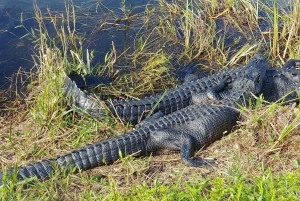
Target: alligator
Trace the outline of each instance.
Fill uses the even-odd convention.
[[[66,173],[72,169],[77,171],[90,169],[102,165],[110,164],[115,162],[121,158],[129,155],[140,156],[147,156],[151,154],[159,154],[164,150],[175,151],[179,151],[183,163],[189,166],[197,166],[210,165],[214,161],[197,158],[193,158],[195,151],[207,146],[222,137],[226,131],[230,132],[240,116],[240,105],[248,103],[248,99],[251,97],[250,92],[256,95],[260,93],[267,66],[260,63],[261,59],[258,57],[251,67],[244,71],[244,75],[233,82],[229,97],[222,99],[220,91],[215,95],[219,95],[218,100],[208,100],[199,104],[194,104],[170,114],[149,121],[137,129],[111,139],[102,140],[53,159],[28,164],[22,167],[8,169],[0,173],[0,185],[9,184],[8,180],[12,177],[22,180],[33,177],[43,180],[48,178],[56,171],[62,171]]]
[[[263,84],[261,93],[264,97],[265,101],[270,102],[274,102],[284,97],[283,101],[297,101],[298,95],[300,91],[300,60],[294,59],[290,59],[284,64],[282,68],[276,68],[270,67],[267,69]],[[190,77],[195,78],[197,73],[197,69],[192,68],[193,71],[189,70],[185,70],[185,73],[181,73],[181,77]],[[234,70],[234,75],[238,74],[238,71],[243,70],[244,67],[240,67]],[[197,94],[192,94],[192,100],[197,98]],[[188,73],[192,73],[192,75],[188,75]],[[190,69],[190,66],[187,67]],[[290,94],[287,96],[285,95]],[[233,77],[236,78],[236,76]],[[210,77],[207,78],[210,79]]]
[[[147,111],[150,111],[158,116],[161,116],[173,112],[190,105],[196,100],[199,102],[203,97],[199,97],[199,92],[210,90],[217,90],[227,84],[225,77],[229,76],[234,80],[242,76],[247,68],[251,68],[255,59],[253,57],[247,65],[223,71],[201,79],[195,79],[195,75],[189,76],[189,73],[194,73],[195,69],[195,63],[193,62],[180,72],[180,77],[193,77],[192,81],[188,81],[176,88],[171,90],[165,94],[158,94],[154,96],[145,97],[140,100],[121,100],[105,101],[101,104],[94,95],[83,92],[77,88],[76,83],[67,78],[66,79],[65,84],[66,94],[72,97],[71,99],[74,105],[91,115],[100,118],[104,118],[105,114],[105,107],[108,107],[113,114],[123,120],[135,124],[146,117]],[[264,81],[262,92],[265,100],[270,102],[275,101],[291,91],[299,92],[300,70],[296,69],[300,66],[300,60],[291,59],[284,64],[283,68],[268,68]],[[220,96],[224,98],[228,95],[229,85],[227,90],[223,90]],[[284,100],[289,100],[297,98],[296,93],[290,95]],[[262,65],[266,65],[267,61],[260,55]],[[214,92],[207,95],[214,95]]]
[[[100,103],[94,95],[83,92],[77,87],[75,82],[72,81],[66,76],[64,87],[65,94],[70,97],[72,103],[78,108],[95,117],[104,118],[106,112],[105,108],[109,108],[112,114],[123,120],[132,124],[136,124],[147,116],[147,112],[151,111],[151,113],[156,114],[156,113],[164,115],[168,114],[186,107],[192,104],[195,100],[198,102],[203,101],[208,98],[199,96],[200,92],[209,91],[208,96],[214,96],[214,91],[218,92],[221,89],[226,85],[227,89],[220,92],[220,97],[224,98],[228,97],[231,86],[227,84],[226,77],[231,77],[231,79],[235,80],[244,75],[246,71],[258,62],[261,63],[258,65],[264,66],[268,65],[267,60],[261,55],[256,55],[244,66],[228,70],[203,78],[186,82],[176,88],[172,89],[165,94],[158,94],[154,96],[147,96],[140,100],[115,100],[111,101],[107,100]],[[187,67],[193,70],[193,64]]]

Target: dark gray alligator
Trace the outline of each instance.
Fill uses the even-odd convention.
[[[75,82],[73,82],[67,77],[65,81],[65,94],[71,97],[71,102],[79,108],[94,116],[102,118],[105,116],[105,111],[104,107],[108,107],[111,112],[116,116],[127,122],[131,122],[132,124],[136,124],[147,116],[147,112],[151,111],[153,114],[158,113],[165,115],[189,106],[196,100],[198,102],[208,99],[215,98],[215,92],[217,92],[225,86],[229,89],[231,88],[230,83],[228,86],[227,77],[230,77],[233,81],[244,75],[247,70],[258,63],[262,66],[267,66],[268,64],[267,60],[261,55],[256,55],[250,60],[246,66],[227,70],[210,76],[206,78],[202,78],[194,81],[187,82],[176,88],[172,89],[165,94],[160,94],[153,96],[146,97],[140,100],[127,100],[129,101],[122,100],[104,101],[103,106],[98,102],[94,96],[83,92],[76,86]],[[222,90],[219,97],[224,98],[228,97],[229,90]],[[200,96],[198,95],[207,90],[211,92],[205,96]]]
[[[290,60],[284,65],[282,69],[280,68],[270,68],[267,70],[263,85],[262,92],[263,95],[265,100],[270,102],[274,102],[288,94],[290,94],[289,95],[285,97],[284,101],[298,101],[298,94],[300,91],[300,70],[296,68],[295,68],[297,63],[300,63],[300,60]]]
[[[228,84],[225,77],[229,76],[233,81],[243,75],[247,68],[251,68],[251,67],[257,58],[252,58],[246,66],[239,67],[223,71],[210,76],[185,83],[176,88],[171,90],[165,94],[160,94],[153,96],[146,97],[140,100],[122,100],[104,101],[103,105],[107,106],[114,115],[119,117],[125,121],[135,124],[147,116],[147,111],[150,111],[158,116],[168,114],[190,105],[195,101],[198,102],[208,97],[199,96],[199,92],[210,90],[212,92],[205,95],[214,98],[214,93]],[[275,101],[282,97],[291,91],[299,92],[300,82],[300,70],[296,68],[300,66],[300,60],[293,60],[295,59],[287,61],[283,68],[268,68],[264,81],[262,93],[266,101]],[[93,116],[103,118],[105,115],[105,109],[96,99],[93,95],[88,95],[77,88],[75,83],[66,78],[66,94],[72,97],[71,99],[75,105]],[[230,89],[230,83],[227,89],[221,92],[221,97],[226,98]],[[288,96],[287,96],[285,100],[290,100],[296,98],[298,94],[294,93]],[[259,56],[261,65],[267,65],[267,60],[261,56]],[[187,66],[189,71],[194,70],[194,63]],[[182,77],[186,76],[183,72],[181,76]]]
[[[66,171],[70,168],[80,170],[87,170],[101,165],[110,164],[128,155],[135,154],[135,156],[145,156],[165,150],[180,151],[180,155],[184,164],[191,166],[199,166],[209,164],[211,161],[199,159],[193,159],[194,151],[209,145],[223,136],[226,131],[231,131],[239,117],[240,113],[237,104],[241,105],[248,102],[250,96],[250,92],[256,94],[260,93],[267,66],[263,65],[259,62],[254,62],[252,67],[245,71],[243,76],[232,83],[232,89],[229,97],[220,101],[212,100],[205,103],[192,105],[162,117],[149,121],[137,129],[114,138],[100,141],[84,147],[50,160],[45,160],[26,165],[24,167],[12,168],[0,173],[0,184],[7,183],[7,177],[15,176],[18,180],[22,180],[36,176],[40,180],[46,179],[57,170],[61,170]],[[221,99],[221,92],[217,94]],[[259,56],[256,61],[260,61]]]

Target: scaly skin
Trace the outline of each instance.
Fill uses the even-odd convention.
[[[35,176],[41,180],[49,178],[56,168],[66,171],[70,168],[76,167],[79,170],[85,170],[105,164],[110,164],[128,155],[136,153],[136,156],[143,156],[158,152],[165,149],[170,150],[180,150],[180,154],[183,162],[187,165],[192,166],[200,166],[209,163],[204,160],[192,158],[195,151],[207,146],[219,139],[223,136],[225,131],[230,131],[235,124],[239,117],[240,112],[236,107],[236,102],[242,104],[247,101],[250,96],[249,92],[256,94],[260,93],[266,69],[266,65],[262,67],[259,62],[255,62],[251,69],[246,70],[244,76],[232,83],[232,89],[230,93],[230,98],[224,99],[219,103],[212,102],[208,102],[204,104],[198,104],[192,105],[165,116],[148,122],[138,129],[114,138],[100,141],[76,150],[53,159],[47,160],[26,165],[15,170],[14,168],[6,170],[6,175],[11,176],[14,172],[19,180],[23,180]],[[0,174],[0,185],[3,185],[3,171]]]
[[[65,79],[64,90],[64,94],[66,94],[67,95],[69,99],[71,104],[75,105],[75,106],[93,116],[95,116],[101,119],[105,118],[105,110],[102,106],[98,101],[96,101],[95,97],[84,92],[79,88],[77,86],[75,82],[71,80],[67,75]]]
[[[197,80],[188,82],[181,85],[176,88],[172,89],[164,95],[160,94],[153,96],[146,97],[140,100],[129,100],[127,101],[123,100],[119,101],[115,100],[111,102],[109,101],[105,101],[106,105],[115,116],[117,116],[123,120],[135,124],[147,116],[147,111],[153,110],[153,114],[159,112],[165,115],[177,111],[190,105],[194,102],[200,102],[209,99],[215,99],[215,93],[219,92],[222,89],[228,84],[227,77],[230,77],[232,81],[237,79],[244,75],[246,71],[257,63],[258,61],[260,66],[267,66],[268,64],[266,59],[262,56],[257,55],[250,60],[246,66],[228,70],[210,76],[206,78],[202,78]],[[73,90],[67,90],[67,94],[71,94],[74,104],[75,105],[90,114],[102,118],[105,114],[103,107],[96,102],[91,101],[86,94],[84,96],[80,90],[80,89],[75,90],[76,84],[66,81],[66,86],[71,85]],[[224,90],[219,93],[221,98],[227,98],[231,87],[229,83],[228,90]],[[210,91],[203,96],[203,92],[205,92],[208,90]],[[76,97],[79,101],[76,101]]]
[[[287,67],[286,63],[283,69],[277,68],[271,68],[267,70],[262,89],[262,93],[265,100],[270,102],[274,102],[281,98],[287,94],[289,93],[290,95],[288,95],[285,99],[285,101],[294,101],[299,96],[296,94],[300,92],[300,70],[292,67],[287,68]],[[295,92],[290,94],[291,90],[292,91],[294,91]]]

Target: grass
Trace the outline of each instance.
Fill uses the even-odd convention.
[[[111,86],[99,88],[109,97],[127,98],[140,98],[144,94],[151,94],[167,90],[180,83],[174,77],[175,67],[186,64],[192,60],[198,61],[203,70],[216,71],[224,67],[229,68],[247,61],[251,56],[260,51],[267,55],[273,66],[281,65],[289,58],[299,58],[299,14],[300,2],[295,0],[292,11],[281,11],[276,2],[270,5],[262,5],[256,2],[246,0],[240,1],[176,1],[172,2],[160,0],[155,4],[147,4],[144,12],[134,15],[135,23],[132,27],[116,26],[110,23],[118,14],[99,25],[95,24],[87,24],[97,31],[115,29],[134,29],[137,33],[132,47],[121,52],[112,44],[112,50],[108,52],[104,63],[92,66],[90,61],[96,52],[84,49],[85,37],[78,32],[75,25],[82,19],[76,14],[74,5],[66,5],[66,12],[62,15],[53,15],[49,9],[48,14],[42,14],[35,3],[35,16],[39,25],[38,29],[28,30],[26,37],[31,37],[36,45],[34,59],[36,71],[25,76],[31,81],[27,89],[17,89],[19,93],[12,99],[2,91],[5,98],[1,98],[0,129],[1,144],[0,161],[2,168],[16,165],[20,166],[31,162],[53,157],[70,151],[89,143],[116,136],[132,129],[130,125],[124,125],[112,117],[108,117],[105,122],[85,115],[79,115],[63,96],[61,88],[65,73],[72,71],[84,74],[93,71],[101,75],[106,72],[116,78]],[[36,181],[25,188],[23,183],[13,182],[11,186],[0,187],[0,196],[2,200],[171,200],[298,200],[300,192],[299,173],[300,157],[298,149],[299,135],[299,106],[285,106],[280,102],[263,104],[263,98],[259,96],[256,104],[251,108],[244,108],[243,118],[233,132],[201,152],[201,157],[217,158],[218,168],[201,168],[187,167],[182,164],[178,155],[166,156],[154,156],[142,158],[125,157],[118,163],[108,166],[104,166],[87,171],[66,175],[57,173],[47,181]],[[123,1],[121,5],[127,20],[131,17]],[[264,29],[259,26],[264,19],[270,28]],[[45,23],[52,21],[53,32],[47,29]],[[217,24],[224,21],[223,31],[219,30]],[[265,17],[258,16],[260,8],[266,13]],[[128,71],[124,75],[117,72],[122,70]],[[130,63],[131,68],[120,63]]]

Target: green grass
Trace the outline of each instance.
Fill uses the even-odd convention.
[[[137,174],[134,179],[132,175],[124,175],[116,176],[111,174],[104,176],[95,174],[90,176],[83,174],[70,175],[66,177],[52,177],[49,181],[41,182],[37,181],[34,185],[24,189],[22,185],[1,188],[0,193],[3,200],[34,200],[38,198],[40,200],[66,200],[70,199],[83,200],[143,200],[239,200],[298,200],[300,191],[299,178],[300,174],[299,170],[293,173],[280,174],[274,175],[269,169],[265,170],[262,169],[260,175],[249,175],[241,174],[238,167],[234,167],[227,177],[214,177],[204,178],[192,172],[188,173],[192,176],[187,181],[182,179],[180,175],[187,170],[183,169],[182,172],[177,173],[177,178],[170,183],[160,179],[158,175],[150,180]],[[123,166],[127,166],[126,162]]]
[[[112,18],[99,24],[85,24],[95,30],[135,29],[136,33],[131,49],[119,50],[112,44],[112,50],[108,52],[104,63],[91,66],[90,60],[96,52],[92,50],[85,50],[82,45],[85,41],[84,34],[80,34],[73,25],[77,21],[82,24],[82,16],[76,15],[74,5],[66,5],[66,13],[57,17],[50,12],[42,14],[35,3],[36,19],[39,25],[39,29],[29,30],[25,37],[31,37],[36,44],[36,53],[34,60],[37,71],[30,76],[31,82],[23,95],[12,101],[4,100],[0,113],[0,132],[1,140],[0,163],[2,167],[19,166],[35,161],[54,157],[88,144],[132,130],[131,126],[109,115],[104,122],[83,114],[79,115],[63,96],[61,88],[65,74],[73,70],[84,75],[92,71],[101,75],[106,69],[115,79],[111,86],[100,88],[101,92],[110,97],[139,99],[144,94],[153,94],[164,91],[176,86],[179,82],[174,76],[175,66],[186,64],[194,59],[200,63],[200,68],[214,71],[243,64],[252,56],[260,50],[266,55],[273,66],[281,65],[289,58],[299,58],[299,14],[300,2],[295,0],[292,11],[280,12],[276,2],[270,5],[261,4],[246,0],[240,1],[227,0],[222,3],[216,0],[196,1],[187,0],[174,2],[159,0],[157,6],[148,4],[143,12],[131,17],[130,12],[135,8],[126,8],[123,1],[120,5],[122,14],[112,13]],[[217,169],[185,167],[181,162],[178,155],[137,158],[130,156],[121,159],[119,163],[79,173],[64,174],[57,171],[48,181],[38,181],[34,179],[34,183],[14,182],[10,185],[0,188],[0,199],[6,200],[186,200],[299,200],[300,189],[299,178],[300,156],[298,152],[299,136],[299,107],[283,106],[281,101],[263,104],[263,97],[259,97],[253,108],[244,108],[243,117],[235,131],[201,152],[202,157],[216,158],[219,165]],[[266,13],[266,21],[272,25],[270,29],[263,31],[259,29],[258,7]],[[119,25],[110,25],[116,19],[134,19],[136,24],[131,27],[126,27]],[[216,23],[218,19],[227,21],[224,33],[217,29]],[[51,21],[57,37],[50,36],[45,24]],[[227,44],[228,34],[233,31],[239,33],[231,44]],[[126,67],[131,72],[124,74],[117,73]],[[246,43],[237,47],[242,37],[246,39]],[[131,67],[125,66],[119,67],[123,63],[130,63]]]

